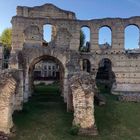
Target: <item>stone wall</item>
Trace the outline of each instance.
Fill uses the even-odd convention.
[[[4,69],[3,68],[3,47],[1,43],[0,44],[0,70]]]
[[[0,131],[4,132],[5,133],[10,133],[10,130],[13,126],[12,116],[14,109],[14,105],[15,97],[17,82],[15,78],[14,78],[12,74],[14,73],[10,71],[4,71],[0,73]]]
[[[58,48],[67,50],[68,54],[67,53],[63,54],[68,60],[71,55],[75,55],[75,51],[79,57],[79,64],[82,59],[88,59],[91,64],[91,72],[93,68],[97,72],[99,63],[102,59],[107,58],[111,60],[112,64],[112,69],[115,75],[116,79],[116,86],[111,90],[116,94],[129,90],[133,93],[135,92],[139,92],[140,80],[140,71],[139,73],[140,65],[139,63],[140,59],[140,54],[132,55],[134,54],[127,54],[124,48],[124,32],[125,28],[129,25],[137,25],[140,29],[140,17],[120,18],[108,18],[100,19],[84,20],[80,20],[76,19],[75,15],[73,12],[62,10],[51,4],[47,4],[37,7],[17,7],[17,15],[12,18],[13,33],[12,34],[12,43],[13,51],[12,49],[13,56],[18,50],[22,50],[23,46],[30,47],[43,47],[43,39],[44,41],[43,32],[43,26],[50,23],[53,27],[53,36],[51,41],[48,46],[54,48]],[[106,26],[110,28],[112,32],[112,41],[111,48],[106,50],[99,49],[99,42],[98,44],[99,36],[99,28]],[[90,52],[84,53],[79,52],[80,36],[80,31],[81,27],[89,27],[90,31]],[[18,65],[11,65],[13,68],[18,67]],[[31,56],[36,54],[32,54]]]
[[[18,72],[19,81],[18,86],[17,94],[14,101],[16,109],[22,109],[22,103],[28,101],[28,99],[31,95],[32,91],[32,72],[35,64],[42,60],[47,59],[52,59],[56,61],[62,68],[61,75],[61,83],[62,93],[64,100],[67,104],[67,109],[72,108],[71,95],[69,89],[69,81],[70,75],[72,75],[76,72],[83,72],[83,67],[81,62],[85,59],[89,60],[90,64],[90,77],[88,74],[85,78],[80,75],[73,78],[75,85],[72,82],[70,86],[72,91],[75,114],[74,122],[78,124],[80,123],[81,128],[93,127],[93,129],[95,125],[94,115],[91,115],[94,107],[92,104],[93,102],[93,97],[94,93],[90,89],[93,83],[86,80],[88,78],[91,82],[91,78],[95,79],[99,64],[102,59],[107,58],[111,61],[112,65],[112,70],[115,75],[115,79],[113,84],[112,93],[117,94],[128,93],[125,91],[129,91],[129,93],[140,93],[140,62],[140,53],[135,54],[128,54],[124,49],[124,32],[125,28],[129,25],[136,25],[140,28],[140,17],[122,18],[107,18],[103,19],[83,20],[78,20],[73,12],[62,10],[51,4],[47,4],[37,7],[17,7],[17,15],[12,18],[12,51],[10,61],[10,68],[15,68]],[[99,48],[99,28],[106,26],[110,28],[112,32],[112,43],[110,49],[103,50]],[[90,52],[79,52],[80,38],[80,33],[81,27],[90,27]],[[53,26],[52,37],[52,41],[44,45],[43,25],[50,24]],[[78,116],[77,110],[78,111],[82,112],[81,116]],[[80,120],[79,117],[85,118],[83,117],[86,116],[85,120]],[[78,78],[80,82],[78,83],[76,82],[75,78]],[[85,85],[88,83],[89,84],[86,89]],[[89,112],[89,117],[88,115],[84,112]],[[79,102],[82,102],[82,108]]]
[[[43,18],[41,17],[48,18],[46,17],[50,18],[52,17],[56,19],[75,19],[75,13],[69,11],[63,10],[57,7],[52,4],[45,4],[41,6],[31,7],[27,7],[23,6],[25,7],[19,6],[17,8],[17,16],[20,16],[34,18],[38,18],[40,17]]]
[[[79,127],[79,134],[86,135],[97,135],[97,131],[95,126],[94,109],[94,94],[95,82],[88,73],[84,73],[80,72],[82,73],[74,73],[74,75],[70,78],[70,82],[69,84],[73,98],[74,117],[73,124],[74,125],[78,127]]]

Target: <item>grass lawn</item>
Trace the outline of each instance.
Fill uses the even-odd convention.
[[[66,113],[66,104],[63,103],[63,99],[60,97],[60,93],[57,85],[43,86],[36,86],[35,93],[29,101],[28,103],[24,104],[23,111],[17,112],[14,113],[13,117],[17,130],[17,135],[10,140],[140,140],[140,103],[124,103],[117,101],[115,96],[109,94],[105,94],[107,100],[107,104],[101,107],[99,106],[95,106],[95,110],[96,124],[99,131],[99,135],[95,137],[86,137],[74,136],[70,134],[70,130],[72,125],[73,115],[72,113]]]

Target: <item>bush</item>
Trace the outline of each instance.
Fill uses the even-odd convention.
[[[81,125],[73,125],[70,131],[70,134],[73,135],[78,135],[79,130],[80,126]]]

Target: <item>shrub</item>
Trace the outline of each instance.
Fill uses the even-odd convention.
[[[70,131],[70,134],[73,135],[78,135],[79,130],[80,126],[81,125],[73,125]]]

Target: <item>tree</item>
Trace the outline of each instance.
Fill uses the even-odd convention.
[[[85,40],[85,35],[83,31],[81,29],[80,34],[80,44],[79,48],[80,46],[80,52],[83,46],[84,46]]]
[[[80,43],[79,50],[82,52],[89,52],[90,50],[90,42],[88,41],[86,42],[85,38],[86,38],[84,33],[81,29],[80,34]]]
[[[0,36],[0,41],[3,45],[5,47],[11,49],[11,45],[12,39],[11,40],[12,36],[12,29],[10,28],[5,29],[2,33],[1,38]]]
[[[8,60],[10,56],[11,47],[12,39],[12,29],[10,28],[6,28],[8,29],[5,29],[2,33],[0,37],[0,41],[2,44],[4,48],[4,53],[3,51],[4,55],[4,67],[7,68],[8,66]]]

